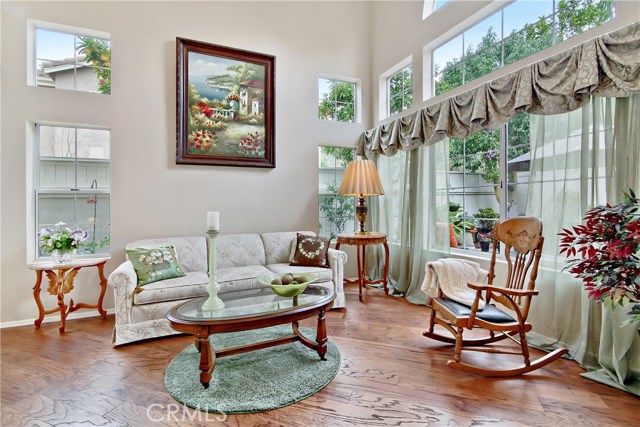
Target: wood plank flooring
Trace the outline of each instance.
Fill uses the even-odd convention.
[[[532,374],[509,379],[491,379],[462,374],[447,368],[446,363],[452,355],[452,348],[421,336],[427,325],[429,308],[410,304],[401,298],[387,297],[378,289],[367,289],[364,303],[359,302],[355,285],[347,288],[347,309],[331,310],[327,317],[328,333],[342,351],[342,367],[338,376],[320,392],[291,406],[259,414],[227,416],[197,412],[178,404],[164,391],[163,378],[167,364],[181,350],[192,343],[192,337],[182,336],[159,339],[113,348],[110,341],[114,318],[90,318],[68,321],[65,335],[58,334],[58,323],[45,323],[40,330],[30,326],[0,330],[1,350],[1,426],[16,426],[368,426],[620,426],[635,425],[640,414],[640,398],[580,377],[582,370],[577,363],[562,359]],[[496,354],[472,354],[479,362],[494,363]],[[302,322],[303,326],[315,327],[312,319]],[[534,351],[533,358],[542,353]]]

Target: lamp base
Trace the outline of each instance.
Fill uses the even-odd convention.
[[[368,211],[367,207],[364,203],[364,197],[361,193],[358,198],[358,206],[356,206],[356,216],[360,224],[360,228],[359,232],[361,233],[365,232],[365,223]]]

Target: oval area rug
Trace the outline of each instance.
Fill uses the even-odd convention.
[[[165,376],[165,386],[169,394],[177,401],[187,406],[201,411],[228,414],[241,414],[267,411],[292,404],[316,393],[329,383],[336,376],[340,369],[340,353],[336,345],[329,338],[326,361],[320,360],[317,352],[298,342],[291,343],[236,355],[218,358],[208,390],[200,382],[199,353],[192,343],[169,363]],[[218,350],[272,339],[292,333],[291,324],[248,331],[211,335],[210,340],[214,350]],[[307,328],[299,328],[304,336],[315,342],[315,330]]]

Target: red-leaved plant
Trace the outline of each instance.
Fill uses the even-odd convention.
[[[587,211],[584,218],[585,224],[561,231],[560,253],[570,258],[566,270],[583,281],[589,297],[600,303],[610,304],[613,308],[617,304],[622,305],[629,302],[634,303],[631,313],[633,317],[624,324],[640,320],[640,225],[639,200],[631,189],[624,195],[623,202],[614,206],[608,205],[598,206]]]

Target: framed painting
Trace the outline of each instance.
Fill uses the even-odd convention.
[[[176,164],[183,164],[256,167],[275,168],[275,57],[268,55],[185,39],[176,38],[177,60],[177,147]]]

